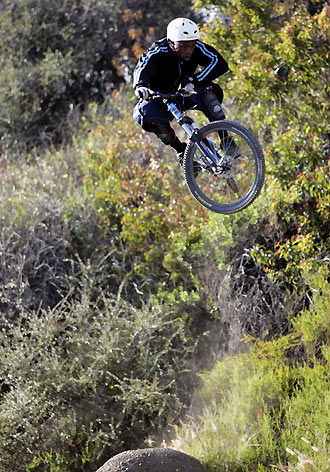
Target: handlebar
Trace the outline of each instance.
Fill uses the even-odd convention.
[[[148,97],[148,101],[150,101],[160,99],[172,101],[178,100],[177,99],[182,96],[179,92],[178,90],[177,92],[171,93],[167,93],[155,92]]]
[[[176,101],[178,98],[187,97],[191,95],[184,92],[184,88],[175,92],[171,93],[154,92],[153,94],[148,97],[148,101],[160,99],[168,101]],[[197,92],[193,92],[194,95]]]

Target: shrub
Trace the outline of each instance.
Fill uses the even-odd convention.
[[[2,108],[0,123],[0,130],[2,151],[25,150],[31,151],[36,144],[47,146],[51,143],[57,143],[70,136],[68,124],[77,107],[83,109],[92,99],[101,101],[123,82],[130,81],[130,75],[138,57],[146,46],[158,37],[164,37],[168,19],[179,15],[183,8],[189,10],[191,1],[185,0],[174,3],[168,0],[164,1],[161,6],[149,0],[140,1],[138,10],[134,1],[84,0],[73,0],[69,2],[63,2],[59,0],[4,0],[0,7],[0,63],[2,72],[0,79],[0,100]]]
[[[309,309],[301,312],[293,320],[293,332],[276,340],[264,342],[248,337],[246,341],[254,341],[249,353],[228,358],[216,364],[211,371],[207,371],[202,374],[203,386],[200,393],[199,411],[195,412],[193,421],[187,419],[184,427],[176,429],[177,435],[171,444],[176,448],[191,454],[200,459],[211,470],[246,470],[271,471],[275,466],[279,470],[329,470],[330,445],[328,436],[329,424],[328,420],[330,383],[329,378],[329,338],[328,334],[329,320],[328,304],[329,296],[329,285],[320,273],[312,275],[310,282],[314,290],[314,296]]]
[[[14,324],[8,323],[1,333],[1,386],[0,465],[7,471],[24,470],[32,460],[29,470],[38,470],[37,463],[46,463],[51,453],[53,464],[57,463],[63,471],[94,470],[106,459],[106,455],[120,450],[123,444],[140,444],[147,433],[176,417],[181,410],[182,389],[186,387],[183,372],[183,360],[191,355],[182,320],[175,318],[169,313],[148,303],[138,310],[121,299],[120,292],[116,298],[105,291],[95,294],[95,280],[91,276],[91,269],[85,266],[81,268],[86,277],[75,284],[81,286],[79,299],[64,299],[53,309],[41,310],[37,312],[22,311]]]
[[[97,131],[87,136],[87,143],[78,137],[75,146],[59,152],[51,151],[39,159],[17,165],[3,160],[2,172],[5,177],[1,197],[8,202],[3,208],[1,218],[1,256],[3,264],[1,269],[2,311],[0,340],[1,358],[0,468],[8,470],[73,470],[92,470],[115,452],[142,444],[149,434],[155,434],[168,422],[175,421],[189,399],[192,381],[191,375],[187,370],[187,362],[197,345],[185,311],[181,312],[159,298],[154,302],[150,296],[150,279],[131,274],[135,254],[139,254],[139,239],[126,249],[126,241],[120,234],[121,217],[131,208],[131,195],[122,193],[116,173],[110,174],[115,185],[107,187],[110,196],[117,195],[116,205],[107,206],[108,200],[96,199],[89,189],[101,189],[101,180],[93,187],[81,182],[93,175],[84,154],[90,155],[90,146],[97,150],[98,143]],[[122,153],[117,165],[124,169],[127,158],[131,158],[128,147],[127,154]],[[159,233],[165,242],[165,232]]]

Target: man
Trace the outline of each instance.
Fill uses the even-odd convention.
[[[223,92],[220,86],[211,82],[229,70],[227,62],[215,48],[200,41],[200,34],[198,26],[188,18],[177,18],[170,22],[167,28],[167,37],[154,43],[147,51],[143,53],[135,68],[133,86],[136,94],[140,100],[134,109],[133,117],[146,131],[155,133],[165,145],[169,145],[176,150],[181,165],[186,143],[182,143],[178,138],[169,122],[174,118],[161,101],[147,101],[148,97],[155,91],[166,93],[172,93],[182,87],[191,95],[183,100],[183,110],[194,108],[202,111],[210,121],[221,120],[225,118],[221,105],[223,98]]]

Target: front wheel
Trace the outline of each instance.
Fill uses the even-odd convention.
[[[265,176],[265,163],[262,150],[256,138],[252,132],[241,125],[227,120],[211,122],[199,130],[196,139],[190,141],[187,146],[184,157],[184,172],[186,181],[190,191],[195,199],[206,208],[217,213],[229,214],[243,210],[252,203],[259,194],[263,185]]]

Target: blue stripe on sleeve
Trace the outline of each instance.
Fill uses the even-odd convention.
[[[134,84],[135,84],[139,81],[140,75],[143,70],[147,65],[151,57],[156,54],[163,52],[168,52],[168,48],[163,46],[158,46],[153,49],[147,52],[145,56],[137,67],[135,71],[134,72]]]
[[[197,79],[200,81],[204,79],[211,71],[214,68],[218,61],[218,59],[217,55],[207,49],[203,43],[197,41],[196,46],[196,47],[200,49],[202,53],[212,60],[211,61],[210,63],[202,72],[197,75]]]

